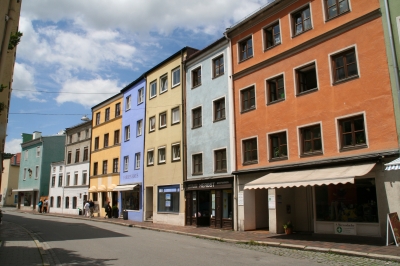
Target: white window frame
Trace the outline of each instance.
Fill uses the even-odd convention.
[[[159,94],[160,94],[164,93],[168,91],[168,75],[166,74],[160,77],[160,87]],[[163,80],[165,80],[164,85],[163,87]]]
[[[23,180],[26,180],[27,168],[24,168],[23,176]]]
[[[149,84],[149,98],[151,99],[157,96],[157,80],[154,81]],[[155,94],[153,96],[152,94],[152,90],[153,86],[155,90]]]
[[[253,33],[252,33],[237,41],[237,59],[237,63],[240,64],[240,63],[245,61],[249,59],[254,57],[255,55],[254,42]],[[250,38],[252,39],[252,53],[253,53],[251,57],[247,57],[246,59],[241,59],[241,43],[243,43],[243,41],[247,39]],[[247,87],[249,87],[248,85]]]
[[[172,126],[174,124],[180,123],[180,110],[179,106],[177,107],[176,107],[172,109],[171,110],[171,122]],[[174,120],[174,113],[177,113],[178,119],[176,120]]]
[[[291,39],[292,39],[306,32],[314,29],[314,27],[313,22],[314,22],[313,18],[313,14],[311,2],[307,2],[307,3],[290,12],[288,17],[289,21],[290,29],[290,35]],[[305,8],[307,6],[309,6],[310,12],[311,28],[307,30],[303,30],[301,33],[297,34],[295,34],[294,23],[293,18],[293,14],[294,14],[301,10]]]
[[[354,49],[355,50],[356,62],[358,74],[358,78],[362,77],[361,76],[359,63],[358,50],[357,44],[353,44],[328,54],[329,69],[330,73],[330,78],[331,86],[334,86],[334,83],[340,83],[345,81],[347,80],[340,80],[336,82],[334,80],[333,72],[332,57],[336,57],[335,56],[344,52],[348,50]]]
[[[167,113],[166,111],[159,114],[159,128],[165,128],[167,125]],[[160,117],[164,116],[165,118],[165,122],[164,124],[160,124],[162,123],[162,118]]]
[[[171,145],[171,151],[172,157],[172,161],[179,161],[181,158],[180,153],[181,155],[180,143],[175,143]],[[178,146],[179,148],[179,157],[175,157],[174,150],[175,146],[176,147]]]
[[[361,116],[362,115],[364,119],[365,137],[366,138],[365,142],[368,149],[370,147],[369,142],[369,138],[368,129],[366,112],[364,111],[361,112],[358,112],[349,114],[344,116],[336,117],[335,118],[335,123],[336,137],[337,151],[338,153],[342,153],[341,148],[341,136],[339,133],[339,121],[342,120],[357,116]]]
[[[148,166],[153,165],[154,165],[154,149],[149,149],[151,150],[147,150],[147,164]],[[150,163],[149,159],[149,154],[152,153],[152,159]]]
[[[254,110],[257,110],[257,88],[256,83],[252,83],[254,84],[250,84],[243,88],[239,89],[239,98],[240,112],[246,112]],[[255,101],[255,105],[254,109],[251,109],[243,110],[242,101],[242,91],[245,90],[249,89],[250,87],[254,87]]]
[[[126,125],[128,126],[125,126],[124,135],[124,141],[129,141],[130,139],[130,125]]]
[[[156,127],[156,120],[155,116],[151,117],[149,119],[149,132],[154,132]],[[154,126],[152,126],[152,120],[154,120]]]
[[[293,68],[294,93],[295,97],[298,97],[309,92],[315,92],[320,90],[319,80],[318,69],[317,59],[315,59],[298,66],[297,66]],[[304,92],[299,92],[298,83],[296,72],[301,69],[309,65],[311,65],[314,64],[315,66],[316,78],[317,84],[317,88]],[[286,91],[285,93],[285,98],[286,96]]]
[[[82,185],[86,185],[87,183],[87,171],[85,170],[83,171],[82,172],[82,180],[81,181]]]
[[[163,147],[159,147],[158,150],[157,158],[158,160],[158,164],[161,164],[166,163],[166,146],[161,146]],[[164,158],[165,159],[161,160],[160,155],[160,151],[163,150],[164,150]]]
[[[304,125],[297,126],[297,136],[298,146],[298,157],[301,158],[302,152],[301,147],[302,147],[301,130],[305,128],[309,128],[310,127],[319,125],[320,126],[321,134],[321,138],[322,154],[326,154],[324,152],[324,139],[323,132],[322,121],[317,121],[317,122],[306,124],[302,124]]]
[[[127,111],[131,109],[131,95],[129,95],[126,97],[125,106],[125,111]]]
[[[143,87],[139,89],[138,90],[138,96],[137,100],[138,98],[137,104],[139,104],[143,103],[144,99],[144,89]]]
[[[135,156],[135,167],[136,171],[138,169],[140,169],[140,153],[136,153]]]
[[[35,179],[38,179],[40,174],[39,171],[39,167],[37,164],[35,167]]]
[[[138,120],[137,123],[137,137],[141,136],[142,134],[143,122],[142,118],[141,120]]]
[[[275,131],[266,133],[266,137],[267,143],[266,142],[267,148],[267,159],[268,161],[272,160],[270,152],[270,140],[269,136],[285,132],[286,136],[287,146],[287,160],[291,159],[290,158],[290,154],[289,131],[286,127],[285,129]],[[258,139],[257,141],[257,146],[258,144]],[[258,150],[259,152],[259,149]]]
[[[123,171],[126,172],[128,171],[129,167],[129,156],[124,156],[124,166]]]
[[[265,94],[265,105],[274,104],[275,102],[286,101],[286,96],[287,92],[286,89],[286,85],[285,72],[282,72],[275,75],[269,77],[265,79],[264,78]],[[268,102],[270,101],[269,96],[269,91],[268,84],[267,84],[269,80],[275,79],[280,76],[283,76],[284,90],[284,99],[280,100],[277,100],[273,102]]]
[[[243,166],[244,162],[244,147],[243,142],[247,140],[256,138],[257,146],[257,163],[254,164],[258,164],[260,162],[259,151],[260,153],[260,148],[258,140],[258,135],[254,135],[249,137],[241,139],[240,141],[241,145],[240,144],[241,152],[241,163]],[[268,149],[268,145],[267,143],[267,147]]]
[[[176,68],[171,71],[171,82],[172,86],[171,86],[172,88],[177,86],[180,85],[181,81],[181,79],[180,66]],[[177,71],[179,71],[179,82],[175,82],[174,77],[174,73]]]
[[[74,185],[78,185],[79,173],[78,172],[74,172]]]

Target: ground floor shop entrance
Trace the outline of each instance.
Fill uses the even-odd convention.
[[[195,181],[187,182],[185,186],[186,205],[185,207],[186,225],[190,225],[199,227],[201,226],[205,226],[213,228],[226,229],[233,229],[233,181],[232,177],[227,179],[204,182]]]

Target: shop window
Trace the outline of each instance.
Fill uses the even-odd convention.
[[[136,186],[133,190],[129,191],[123,191],[121,192],[122,196],[122,205],[123,209],[128,210],[134,210],[138,211],[140,208],[140,190],[139,186]]]
[[[348,184],[329,185],[315,186],[316,212],[316,221],[322,221],[349,222],[366,223],[378,223],[378,211],[375,178],[370,178],[368,179],[356,179],[354,184]]]
[[[72,208],[75,209],[77,208],[77,197],[73,197],[73,201]]]
[[[233,217],[233,205],[232,190],[223,190],[223,194],[222,192],[223,198],[223,209],[222,218],[227,219],[232,219]]]
[[[158,187],[158,212],[177,213],[179,213],[179,209],[180,187],[179,185],[175,185],[173,186],[168,186]]]

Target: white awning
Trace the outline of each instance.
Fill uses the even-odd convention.
[[[20,189],[13,189],[12,192],[26,192],[39,191],[38,189],[34,188],[22,188]]]
[[[400,170],[400,158],[397,158],[397,159],[389,163],[385,164],[386,168],[385,169],[386,171],[395,170]]]
[[[134,185],[130,184],[132,185],[119,185],[114,188],[113,191],[127,191],[132,190],[139,184],[132,184]]]
[[[107,187],[104,185],[100,185],[97,190],[99,192],[106,192],[107,191]]]
[[[91,186],[93,187],[90,187],[88,191],[91,192],[97,192],[97,187],[95,186]]]
[[[244,189],[258,189],[294,187],[306,186],[323,185],[343,183],[354,183],[354,178],[356,177],[365,175],[372,170],[376,163],[369,163],[360,165],[336,167],[308,170],[295,171],[289,172],[271,173],[246,184],[245,183]]]

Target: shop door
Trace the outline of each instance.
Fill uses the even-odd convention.
[[[186,220],[185,218],[186,225],[192,225],[192,205],[192,193],[191,191],[187,191],[186,194],[186,198],[185,205],[186,203],[185,210]]]
[[[216,190],[215,202],[216,206],[215,215],[215,227],[217,228],[221,228],[222,226],[222,203],[221,190]]]
[[[114,191],[116,192],[112,192],[112,206],[117,206],[118,202],[118,192]]]

